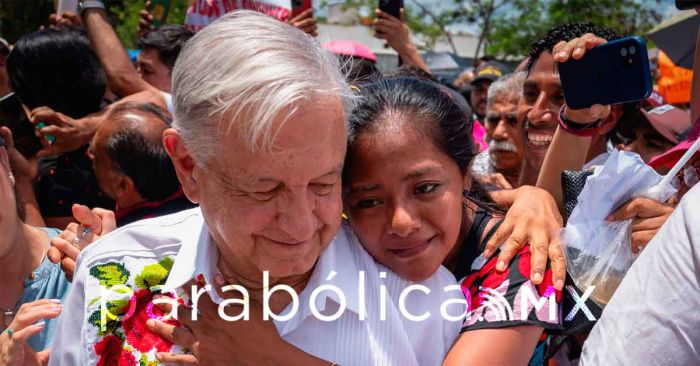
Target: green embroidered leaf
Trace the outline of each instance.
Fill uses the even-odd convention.
[[[129,304],[128,299],[117,299],[106,302],[106,310],[103,316],[102,309],[95,310],[89,317],[88,322],[92,325],[98,328],[98,335],[103,336],[109,333],[113,333],[123,339],[123,335],[118,334],[117,329],[120,324],[120,317],[128,312]]]
[[[159,365],[158,361],[149,361],[148,358],[147,354],[143,353],[142,352],[139,362],[139,366],[157,366]]]
[[[142,271],[134,280],[136,287],[142,289],[151,289],[155,286],[159,286],[164,284],[172,268],[174,262],[172,258],[166,256],[164,259],[155,264],[145,266]]]
[[[95,266],[90,269],[90,275],[100,280],[100,285],[109,287],[117,285],[125,285],[131,273],[120,263],[111,262],[104,264]]]

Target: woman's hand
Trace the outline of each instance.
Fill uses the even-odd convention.
[[[139,20],[138,35],[141,36],[150,31],[155,29],[153,22],[154,17],[151,11],[152,5],[150,0],[145,1],[144,9],[140,10],[139,16]]]
[[[37,157],[54,156],[76,150],[85,145],[89,144],[104,117],[103,113],[95,113],[80,119],[73,119],[48,107],[38,107],[31,111],[29,116],[30,122],[36,126],[35,132],[36,136],[40,139],[44,148],[37,153]],[[47,138],[51,139],[51,143]]]
[[[0,365],[17,365],[32,366],[47,365],[49,354],[49,349],[37,353],[27,343],[31,337],[41,332],[45,328],[45,323],[40,320],[56,318],[63,311],[59,300],[43,299],[23,304],[19,309],[15,317],[9,326],[0,335]]]
[[[313,15],[313,9],[307,9],[295,17],[290,19],[288,23],[293,26],[314,37],[318,36],[317,29],[317,22]]]
[[[552,280],[557,290],[562,290],[566,274],[566,265],[565,257],[559,234],[563,224],[563,220],[553,196],[543,189],[529,186],[523,186],[515,190],[515,196],[502,224],[486,245],[483,255],[488,258],[500,248],[499,259],[496,268],[502,272],[523,246],[529,243],[531,251],[531,271],[530,278],[534,284],[541,284],[548,260],[551,262]]]
[[[404,21],[404,10],[400,9],[401,19],[395,17],[378,9],[375,10],[377,18],[374,22],[375,37],[381,39],[385,40],[390,47],[400,53],[400,51],[412,46],[412,43],[410,39],[410,31],[408,26]]]
[[[72,207],[73,215],[77,222],[69,224],[61,234],[51,240],[51,247],[48,252],[48,258],[54,263],[60,263],[61,267],[69,281],[72,281],[73,274],[75,270],[76,262],[78,256],[81,250],[101,236],[106,234],[116,229],[116,222],[114,214],[112,211],[99,208],[90,209],[84,205],[74,204]]]
[[[631,235],[631,244],[633,253],[638,253],[647,245],[660,229],[669,217],[673,211],[673,207],[644,197],[641,197],[630,200],[607,217],[607,221],[615,221],[632,220]]]

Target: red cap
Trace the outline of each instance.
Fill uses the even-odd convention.
[[[374,53],[365,45],[361,43],[349,40],[335,40],[323,44],[323,47],[327,50],[337,55],[340,55],[363,58],[371,61],[376,62],[376,57]]]
[[[654,129],[671,142],[678,144],[682,135],[691,127],[691,122],[688,113],[682,110],[667,104],[648,110],[642,109],[642,112]]]
[[[700,118],[695,124],[685,140],[663,154],[655,157],[650,160],[649,165],[655,169],[665,166],[669,168],[673,167],[700,136]],[[699,150],[696,154],[700,154]]]

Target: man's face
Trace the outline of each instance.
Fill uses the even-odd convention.
[[[171,70],[161,60],[158,51],[152,48],[142,49],[137,57],[137,70],[140,76],[147,82],[154,87],[162,91],[171,92]]]
[[[493,102],[488,108],[485,119],[486,139],[489,144],[489,151],[496,169],[503,170],[519,169],[524,156],[524,145],[522,129],[522,125],[518,122],[517,110],[519,95],[512,95],[503,94],[496,97]]]
[[[556,64],[550,52],[544,51],[533,65],[525,82],[523,90],[523,94],[518,107],[518,120],[523,123],[525,138],[526,158],[530,167],[540,170],[542,166],[546,153],[557,126],[557,114],[564,103],[564,99]]]
[[[646,164],[655,156],[660,155],[672,148],[675,144],[664,137],[650,126],[641,126],[634,129],[635,136],[633,141],[624,146],[624,150],[634,152],[640,155],[640,156]]]
[[[488,89],[492,82],[493,81],[484,80],[473,84],[473,88],[471,94],[471,104],[476,114],[481,118],[486,115],[487,101],[487,97]]]
[[[271,130],[275,140],[270,150],[259,146],[254,153],[236,127],[222,136],[219,151],[206,168],[194,167],[191,174],[195,187],[183,184],[191,199],[199,201],[211,234],[229,268],[236,268],[253,276],[258,276],[266,269],[274,279],[304,274],[312,269],[321,252],[330,244],[340,227],[342,210],[341,177],[346,147],[346,132],[340,99],[334,98],[300,104],[297,112],[286,121],[276,120]]]
[[[119,203],[119,191],[118,187],[122,176],[114,170],[113,162],[106,150],[106,145],[108,140],[117,130],[116,125],[107,118],[100,125],[100,127],[95,134],[88,149],[87,154],[91,161],[99,188],[109,197]]]

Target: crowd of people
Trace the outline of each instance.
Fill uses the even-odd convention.
[[[138,56],[132,61],[116,34],[102,1],[81,1],[78,11],[51,15],[43,29],[26,34],[11,45],[0,38],[0,239],[0,366],[39,365],[678,365],[700,364],[700,321],[695,308],[700,300],[699,188],[700,152],[690,156],[700,134],[700,71],[694,75],[690,105],[669,105],[656,93],[641,101],[576,109],[567,107],[557,64],[585,58],[592,48],[625,36],[591,23],[560,24],[533,41],[529,55],[514,70],[486,56],[451,82],[434,77],[411,38],[402,10],[398,18],[378,9],[372,28],[399,56],[402,66],[383,74],[372,51],[351,41],[317,42],[318,28],[311,9],[298,14],[272,7],[241,11],[227,1],[193,1],[183,25],[155,25],[148,1],[141,13]],[[561,235],[589,178],[621,155],[670,179],[676,194],[660,201],[629,190],[602,215],[610,222],[629,222],[627,248],[636,258],[609,301],[595,301],[567,269],[567,243]],[[700,70],[700,47],[696,49],[695,66]],[[596,199],[612,200],[603,190]]]

